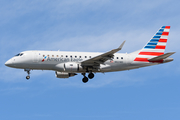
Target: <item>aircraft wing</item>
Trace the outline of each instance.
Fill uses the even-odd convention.
[[[92,58],[81,62],[81,65],[84,66],[97,66],[104,63],[106,61],[110,59],[114,56],[114,52],[115,53],[122,49],[123,45],[124,45],[125,41],[116,49],[114,49],[110,51],[105,53]]]

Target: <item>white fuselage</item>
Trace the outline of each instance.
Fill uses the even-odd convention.
[[[6,65],[10,67],[24,69],[46,70],[52,70],[61,72],[80,73],[84,72],[87,70],[81,67],[81,62],[97,56],[103,53],[89,52],[72,52],[52,51],[26,51],[21,53],[23,53],[23,55],[21,56],[15,56],[6,62]],[[159,63],[151,63],[133,62],[133,61],[137,55],[137,53],[129,54],[115,53],[113,59],[109,60],[108,60],[103,64],[99,64],[101,65],[94,68],[96,69],[92,68],[93,73],[94,72],[107,72],[118,71],[134,69],[136,68],[148,66],[157,64]],[[74,63],[79,64],[79,70],[69,70],[67,72],[65,68],[64,70],[64,64],[68,64],[66,63]]]

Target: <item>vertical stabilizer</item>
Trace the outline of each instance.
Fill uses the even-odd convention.
[[[141,62],[149,62],[148,59],[162,55],[163,55],[165,50],[168,37],[170,28],[170,26],[162,26],[157,32],[148,42],[140,51],[138,55],[134,60],[134,61]]]

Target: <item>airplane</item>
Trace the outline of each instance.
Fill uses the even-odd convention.
[[[165,50],[168,37],[170,28],[170,26],[162,26],[143,48],[134,52],[128,54],[126,53],[116,53],[121,50],[125,42],[125,41],[117,48],[112,50],[105,53],[89,52],[77,52],[55,51],[42,51],[38,50],[28,51],[21,52],[10,59],[5,63],[6,66],[14,68],[23,69],[27,72],[28,75],[26,77],[27,80],[30,79],[30,70],[51,70],[55,71],[55,74],[57,78],[68,78],[77,75],[77,73],[81,73],[83,76],[82,82],[86,83],[90,79],[94,78],[94,73],[101,73],[119,71],[129,70],[149,66],[161,64],[173,61],[173,58],[168,57],[175,53],[175,52],[164,53]],[[88,77],[86,77],[86,72],[88,75]]]

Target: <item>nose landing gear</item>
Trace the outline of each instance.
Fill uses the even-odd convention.
[[[27,80],[31,78],[30,77],[29,75],[27,76],[26,77]]]
[[[27,80],[31,79],[30,78],[30,69],[24,69],[24,71],[26,71],[28,75],[26,77]]]

